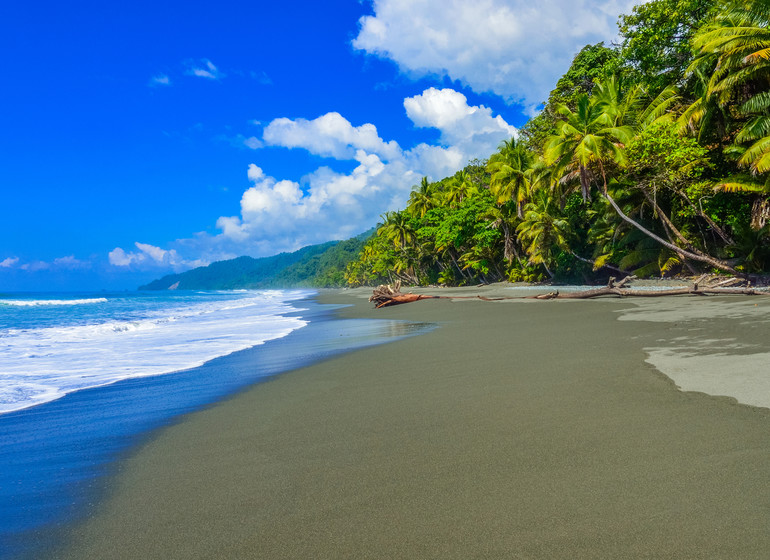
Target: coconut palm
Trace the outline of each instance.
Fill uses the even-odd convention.
[[[602,177],[603,193],[607,184],[605,169],[605,164],[611,161],[620,164],[625,161],[625,154],[622,146],[629,142],[633,135],[633,128],[624,124],[617,125],[622,119],[616,114],[614,109],[610,110],[606,102],[592,99],[582,93],[577,99],[575,112],[565,105],[558,106],[556,110],[563,120],[557,126],[558,132],[547,141],[545,149],[545,161],[562,171],[563,180],[567,181],[576,176],[580,179],[581,193],[584,201],[591,201],[591,185],[598,172]]]
[[[693,45],[698,55],[690,67],[691,72],[703,72],[703,68],[714,68],[703,96],[687,110],[697,117],[706,112],[698,108],[717,105],[744,122],[735,139],[736,145],[728,151],[739,154],[738,164],[748,168],[752,175],[732,177],[716,186],[720,190],[754,193],[750,225],[755,229],[762,228],[770,216],[770,205],[767,196],[770,191],[770,176],[762,176],[770,171],[770,0],[729,1],[695,36]],[[701,131],[707,128],[707,122],[700,122]]]
[[[434,207],[436,203],[433,191],[433,186],[429,181],[427,177],[423,177],[419,186],[415,186],[409,198],[408,207],[408,211],[413,215],[423,217],[427,211]]]
[[[405,212],[387,212],[384,216],[384,220],[383,224],[378,230],[378,235],[382,236],[391,241],[396,248],[404,250],[415,242],[416,235]]]
[[[567,240],[569,225],[568,221],[561,216],[558,204],[550,193],[544,189],[535,193],[532,201],[525,206],[524,213],[524,218],[517,228],[518,237],[525,249],[530,264],[542,264],[549,276],[553,278],[553,273],[548,265],[554,261],[558,249],[567,250]]]
[[[488,171],[491,175],[490,190],[497,200],[497,204],[503,204],[509,200],[515,201],[518,218],[523,218],[522,207],[529,194],[531,183],[531,170],[534,158],[532,153],[521,143],[512,137],[501,144],[498,152],[490,157],[487,167]]]
[[[443,197],[443,202],[451,208],[456,208],[469,196],[473,195],[478,188],[473,182],[468,174],[464,171],[458,171],[452,178],[444,184]]]
[[[693,46],[698,55],[690,67],[690,71],[695,72],[705,67],[713,68],[706,94],[722,106],[733,105],[736,116],[748,118],[736,138],[736,144],[752,143],[740,157],[739,163],[748,167],[756,174],[770,172],[770,0],[729,1],[694,37]]]

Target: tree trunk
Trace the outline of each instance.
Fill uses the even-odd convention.
[[[512,262],[514,254],[513,240],[510,233],[510,229],[507,224],[503,221],[502,225],[503,229],[504,237],[504,259],[510,262]]]
[[[685,257],[696,261],[703,262],[721,270],[729,272],[736,275],[740,275],[737,271],[724,262],[704,254],[700,255],[683,249],[667,241],[650,231],[640,224],[625,214],[622,210],[610,195],[606,188],[603,194],[605,198],[612,206],[620,218],[633,226],[643,233],[676,253],[681,254]]]
[[[579,170],[581,187],[583,200],[590,202],[591,200],[590,189],[590,185],[588,177],[588,172],[585,166],[580,165]]]
[[[750,226],[755,232],[766,225],[770,216],[770,200],[766,197],[761,195],[754,198],[751,210],[751,219]]]
[[[698,205],[695,205],[689,197],[684,192],[674,191],[682,197],[699,217],[704,220],[727,245],[733,245],[735,244],[734,240],[705,213],[700,206],[700,199]]]

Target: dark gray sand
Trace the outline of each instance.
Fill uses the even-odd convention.
[[[770,549],[770,410],[741,405],[732,399],[681,391],[647,361],[644,349],[665,338],[676,323],[617,319],[635,304],[616,301],[525,301],[492,303],[473,300],[428,300],[373,312],[360,291],[323,293],[321,301],[356,303],[342,314],[437,322],[442,326],[428,334],[348,354],[279,377],[162,431],[122,465],[111,486],[111,493],[94,517],[72,531],[71,549],[55,558],[145,559],[244,558],[348,559],[472,559],[692,558],[767,559]]]

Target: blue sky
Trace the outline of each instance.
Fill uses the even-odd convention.
[[[372,227],[383,212],[403,206],[411,188],[424,174],[435,180],[451,174],[474,157],[485,158],[527,120],[583,45],[615,39],[617,15],[629,12],[634,2],[622,0],[547,0],[535,3],[518,0],[442,0],[298,1],[287,4],[263,1],[210,3],[180,2],[7,2],[0,10],[0,47],[4,53],[0,147],[0,291],[52,289],[130,289],[162,274],[241,255],[263,256],[333,239],[347,238]]]

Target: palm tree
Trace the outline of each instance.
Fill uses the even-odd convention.
[[[739,153],[738,164],[748,168],[752,176],[733,177],[716,186],[723,191],[755,192],[750,225],[755,229],[762,228],[770,215],[770,203],[767,198],[770,188],[770,176],[760,177],[770,171],[770,0],[731,0],[694,37],[693,46],[699,54],[688,70],[692,73],[701,72],[706,68],[713,70],[702,98],[691,105],[687,112],[697,117],[708,114],[702,107],[718,105],[721,109],[744,121],[735,139],[736,146],[729,151]],[[701,131],[707,128],[708,122],[700,122]]]
[[[391,241],[396,248],[404,250],[415,242],[416,235],[405,212],[387,212],[384,216],[384,220],[383,224],[377,231],[378,235],[382,236]]]
[[[583,201],[591,201],[591,183],[597,171],[601,173],[603,180],[603,192],[606,192],[607,183],[605,169],[605,163],[612,161],[620,164],[625,161],[625,154],[622,146],[628,143],[633,136],[633,130],[629,125],[619,124],[620,118],[616,113],[614,108],[610,110],[609,105],[600,98],[593,100],[583,93],[577,99],[575,112],[565,105],[559,105],[555,110],[563,119],[557,127],[558,132],[547,141],[545,149],[545,161],[561,170],[564,180],[569,180],[576,176],[579,177]]]
[[[489,221],[488,227],[501,230],[503,235],[503,258],[511,264],[513,261],[514,257],[520,260],[516,247],[516,239],[515,232],[519,221],[516,215],[513,211],[511,201],[505,202],[507,203],[490,206],[487,211],[483,214],[482,218]]]
[[[625,146],[634,136],[636,127],[653,124],[666,117],[665,110],[675,97],[671,90],[666,90],[643,109],[639,99],[642,93],[634,87],[629,93],[632,98],[626,101],[622,98],[619,81],[608,79],[604,84],[596,86],[599,92],[594,99],[582,94],[577,101],[577,106],[574,112],[562,105],[557,110],[564,120],[558,129],[558,133],[547,142],[545,154],[546,161],[554,163],[557,169],[562,170],[563,180],[570,180],[575,174],[579,175],[584,200],[590,200],[590,186],[597,176],[601,175],[601,194],[610,204],[620,218],[665,247],[684,257],[703,262],[725,271],[736,273],[728,264],[692,248],[685,250],[657,235],[626,214],[613,198],[608,189],[609,183],[606,166],[611,163],[622,165],[626,162]]]
[[[451,180],[445,183],[443,195],[443,202],[450,207],[455,208],[461,204],[465,198],[473,194],[476,187],[469,176],[465,171],[458,171]]]
[[[567,234],[569,226],[567,220],[560,216],[558,205],[551,194],[544,190],[536,191],[532,201],[525,206],[524,218],[517,228],[518,237],[527,252],[530,264],[542,264],[549,276],[553,279],[553,273],[548,265],[554,261],[557,249],[568,251],[567,242]]]
[[[427,177],[423,177],[419,186],[415,186],[409,198],[408,207],[408,211],[413,215],[423,217],[427,211],[434,207],[436,203],[433,192],[433,186],[429,181]]]
[[[514,200],[516,204],[517,216],[523,219],[522,206],[529,195],[531,175],[528,171],[532,168],[533,154],[521,143],[517,142],[514,137],[500,144],[499,152],[490,157],[486,170],[491,174],[490,190],[497,199],[497,204],[503,204],[509,200]]]

